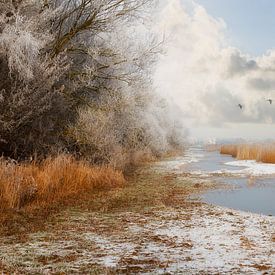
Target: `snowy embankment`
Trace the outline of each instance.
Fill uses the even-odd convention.
[[[232,161],[224,163],[226,165],[234,167],[240,167],[240,169],[230,170],[232,169],[224,169],[216,170],[206,173],[202,171],[194,171],[194,174],[201,175],[201,174],[205,174],[205,176],[219,175],[234,176],[242,177],[251,176],[267,176],[274,175],[275,177],[275,164],[269,164],[257,162],[253,160],[240,160],[236,161]]]
[[[210,171],[197,170],[191,171],[187,172],[192,175],[197,176],[209,177],[218,175],[233,176],[243,177],[250,176],[268,176],[275,175],[275,164],[271,164],[261,163],[251,160],[243,160],[239,161],[226,162],[225,165],[236,167],[240,167],[240,169],[222,169]],[[165,163],[167,164],[167,166],[162,164],[158,165],[158,170],[164,170],[168,172],[169,170],[179,174],[184,172],[183,168],[188,164],[200,161],[196,159],[186,161],[181,158],[179,158]]]
[[[153,169],[165,172],[182,173],[185,166],[190,164],[197,163],[205,156],[200,152],[202,151],[196,151],[194,152],[190,150],[187,150],[183,156],[176,157],[172,159],[166,159],[168,160],[158,162],[153,164]]]
[[[226,165],[238,167],[243,167],[243,169],[237,170],[233,172],[247,175],[259,176],[264,175],[270,175],[274,174],[275,176],[275,164],[269,164],[265,163],[257,162],[254,160],[242,160],[238,161],[234,161],[225,163]]]

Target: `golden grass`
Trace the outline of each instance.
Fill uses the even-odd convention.
[[[239,160],[255,160],[259,162],[268,163],[274,163],[275,165],[275,145],[273,144],[231,144],[227,145],[222,145],[220,151],[221,154],[227,154],[238,159]]]
[[[260,161],[264,163],[275,163],[275,145],[272,145],[268,146],[263,146],[261,150],[261,154],[259,160],[257,161]]]
[[[262,147],[261,145],[253,144],[242,144],[237,147],[237,154],[236,158],[239,160],[260,160],[261,158],[261,153]]]
[[[66,155],[61,155],[55,158],[48,158],[39,165],[34,163],[18,164],[2,160],[0,163],[0,210],[29,208],[46,208],[58,203],[66,203],[67,200],[77,198],[83,194],[96,190],[106,190],[123,185],[125,181],[122,173],[107,167],[93,167],[88,162],[75,160],[72,156]]]
[[[236,157],[237,155],[238,145],[232,144],[228,144],[226,145],[222,145],[220,149],[220,153],[222,154],[231,155],[232,157]]]

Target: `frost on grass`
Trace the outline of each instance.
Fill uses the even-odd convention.
[[[65,219],[49,231],[37,234],[29,234],[29,242],[13,244],[12,239],[1,240],[0,253],[0,260],[6,267],[15,267],[22,272],[81,272],[87,272],[96,267],[100,267],[106,270],[149,273],[154,272],[164,273],[168,271],[172,273],[185,272],[196,275],[200,272],[213,273],[256,273],[262,271],[272,274],[275,270],[275,262],[274,233],[275,221],[274,217],[268,217],[235,211],[218,207],[200,205],[195,207],[172,211],[155,211],[145,214],[141,214],[125,212],[118,214],[98,216],[94,214],[78,213],[82,220],[72,218],[67,214]]]

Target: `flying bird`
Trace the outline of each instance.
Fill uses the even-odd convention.
[[[272,99],[268,99],[265,101],[268,101],[271,105],[273,101]]]
[[[236,105],[242,110],[244,106],[241,104]]]

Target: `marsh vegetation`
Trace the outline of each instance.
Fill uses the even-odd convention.
[[[239,160],[256,160],[257,162],[270,163],[275,163],[275,145],[271,143],[269,144],[261,144],[254,143],[256,144],[232,144],[222,145],[220,149],[220,153],[230,155],[235,158]]]

